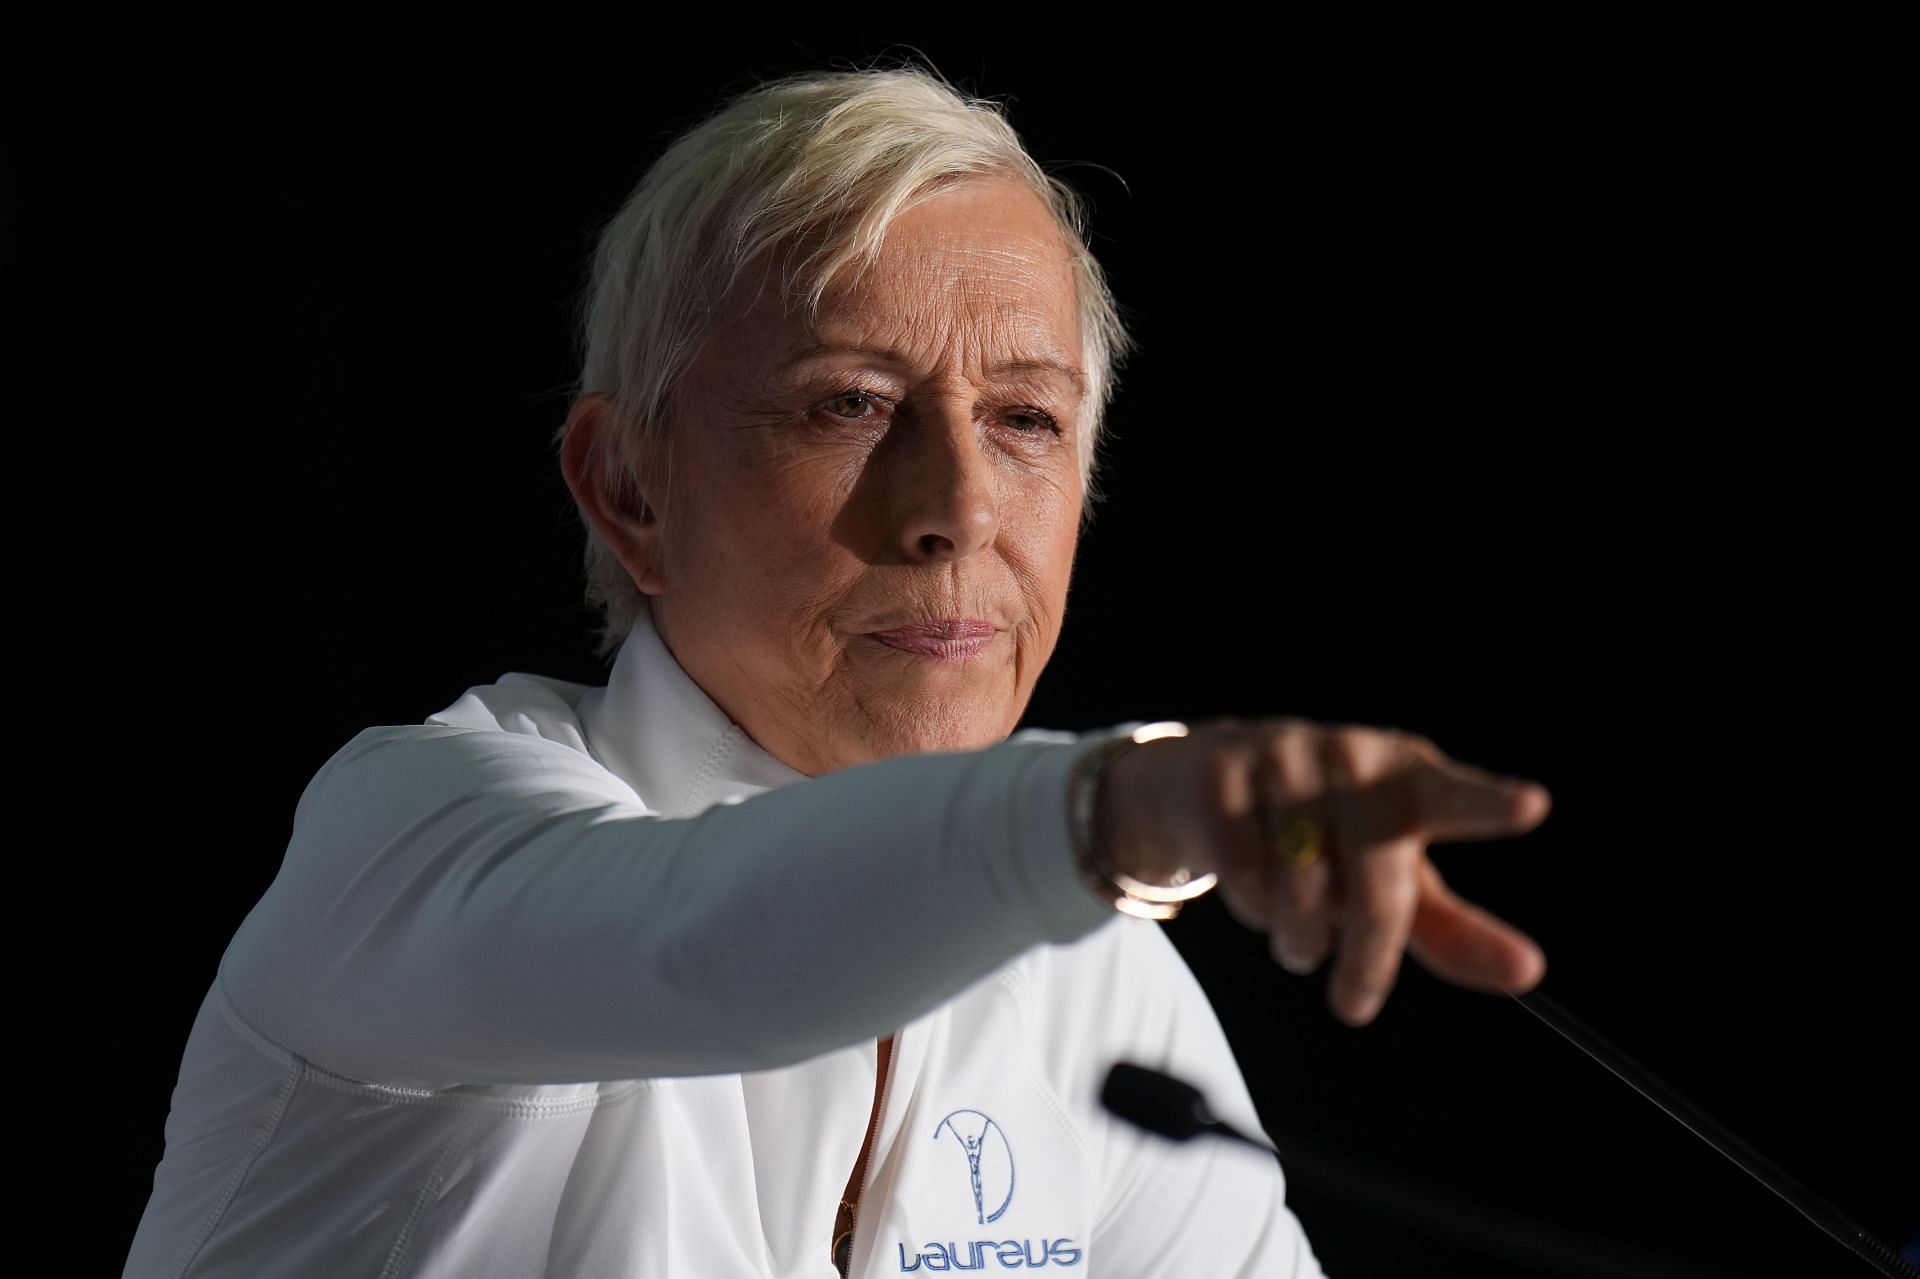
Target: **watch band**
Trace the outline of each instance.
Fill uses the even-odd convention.
[[[1165,920],[1177,917],[1184,903],[1209,891],[1218,880],[1213,872],[1196,878],[1186,869],[1175,871],[1168,884],[1151,884],[1113,868],[1106,860],[1105,841],[1096,827],[1101,785],[1110,764],[1121,753],[1141,743],[1164,737],[1187,736],[1189,728],[1179,721],[1158,721],[1119,731],[1082,752],[1069,771],[1067,789],[1070,829],[1076,867],[1089,890],[1120,912],[1138,918]]]

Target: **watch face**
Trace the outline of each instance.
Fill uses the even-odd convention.
[[[1188,726],[1178,721],[1160,721],[1108,736],[1076,759],[1068,774],[1069,822],[1075,860],[1083,881],[1098,898],[1120,912],[1142,919],[1166,920],[1176,918],[1183,904],[1213,889],[1218,877],[1212,873],[1196,878],[1185,868],[1174,869],[1165,883],[1147,883],[1108,866],[1100,841],[1095,836],[1095,820],[1101,782],[1111,762],[1122,752],[1137,744],[1165,737],[1188,736]]]

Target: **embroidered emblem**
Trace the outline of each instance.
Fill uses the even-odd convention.
[[[960,1109],[950,1113],[940,1121],[933,1135],[937,1141],[943,1132],[950,1133],[965,1154],[977,1222],[984,1225],[998,1220],[1010,1205],[1014,1187],[1014,1166],[1010,1147],[1003,1132],[990,1117],[976,1110]]]

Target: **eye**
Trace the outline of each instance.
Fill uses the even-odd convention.
[[[1007,411],[1005,417],[1021,434],[1038,434],[1050,431],[1056,434],[1060,434],[1060,429],[1055,418],[1041,410],[1032,408],[1021,408]]]
[[[826,408],[836,416],[854,420],[866,420],[877,416],[881,410],[882,402],[877,395],[858,389],[847,389],[827,401]]]

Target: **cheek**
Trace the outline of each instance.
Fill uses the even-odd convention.
[[[772,459],[714,459],[713,480],[692,497],[699,510],[689,510],[689,519],[699,521],[697,540],[702,562],[726,571],[728,580],[748,580],[768,574],[769,566],[804,558],[804,546],[817,537],[827,515],[818,495],[818,487],[799,467]]]
[[[865,451],[850,447],[830,448],[806,439],[795,439],[782,445],[778,440],[765,442],[766,455],[734,458],[726,472],[722,495],[723,509],[740,512],[746,522],[820,532],[829,528],[861,477],[866,459]]]
[[[1081,509],[1076,492],[1049,489],[1035,496],[1025,507],[1016,533],[1020,556],[1037,587],[1051,596],[1065,591],[1076,553]]]
[[[725,518],[701,523],[698,554],[689,558],[687,572],[704,576],[704,584],[694,588],[702,594],[724,598],[726,613],[739,623],[789,646],[818,629],[819,621],[862,569],[856,558],[835,540],[833,530],[839,507],[824,485],[802,482],[800,468],[788,466],[779,475],[783,483],[740,483],[713,487],[704,495]]]

